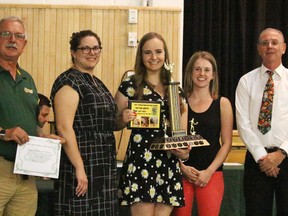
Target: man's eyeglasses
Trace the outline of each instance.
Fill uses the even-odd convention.
[[[262,46],[269,46],[271,42],[272,47],[273,46],[276,46],[284,43],[282,42],[277,41],[279,40],[274,40],[268,41],[270,40],[263,40],[265,41],[260,41],[258,44]]]
[[[92,48],[87,46],[85,47],[78,47],[77,49],[83,50],[81,51],[85,54],[89,54],[91,51],[92,49],[94,53],[99,54],[101,51],[102,47],[96,46],[92,47]]]
[[[14,39],[21,40],[25,40],[26,36],[24,33],[14,33],[7,31],[2,31],[4,32],[0,32],[0,37],[6,39],[11,38],[13,36],[16,38]]]

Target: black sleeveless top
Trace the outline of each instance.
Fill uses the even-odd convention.
[[[194,117],[194,124],[195,122],[194,129],[197,135],[199,134],[210,143],[210,146],[197,147],[193,147],[190,152],[190,156],[188,161],[184,163],[187,165],[192,166],[199,170],[206,169],[212,162],[216,156],[221,146],[219,141],[221,129],[221,123],[220,104],[221,96],[217,99],[212,101],[211,105],[206,111],[201,113],[197,113],[192,110],[190,106],[188,108],[188,129],[187,133],[190,134],[190,122]],[[220,172],[223,168],[223,165],[216,170]]]

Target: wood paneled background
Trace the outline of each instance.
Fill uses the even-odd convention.
[[[165,38],[168,48],[170,57],[175,65],[175,69],[179,68],[179,64],[180,44],[180,9],[176,8],[138,7],[98,6],[70,6],[48,5],[9,5],[0,4],[0,18],[13,15],[22,18],[24,22],[28,36],[28,42],[24,52],[21,57],[19,62],[22,68],[26,69],[33,77],[39,92],[44,94],[50,96],[51,87],[56,77],[71,66],[71,58],[69,48],[69,41],[72,33],[82,30],[89,29],[97,33],[100,37],[102,42],[103,48],[100,61],[95,69],[95,75],[105,83],[114,96],[120,83],[121,77],[126,70],[133,69],[135,57],[136,48],[128,47],[128,32],[137,32],[138,40],[146,33],[150,31],[154,31],[159,33]],[[121,132],[115,132],[118,152],[117,157],[118,160],[123,160],[128,142],[129,131],[125,130],[120,143]],[[132,24],[128,23],[128,9],[138,9],[138,24]],[[179,81],[179,72],[174,71],[173,76],[174,80]],[[53,120],[53,114],[50,119]]]

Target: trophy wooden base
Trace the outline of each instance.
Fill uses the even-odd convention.
[[[151,144],[150,149],[151,150],[169,150],[181,148],[196,147],[208,146],[210,145],[207,140],[206,140],[200,135],[185,135],[187,136],[182,136],[161,138],[155,139],[155,141]]]

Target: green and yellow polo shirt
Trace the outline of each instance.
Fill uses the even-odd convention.
[[[16,80],[14,80],[8,71],[4,69],[0,65],[0,127],[4,128],[4,129],[16,127],[20,127],[28,133],[28,135],[35,136],[37,135],[38,113],[38,108],[37,104],[38,100],[38,96],[35,84],[31,75],[19,67],[17,71]],[[0,156],[1,156],[8,160],[14,161],[15,159],[17,144],[14,142],[7,142],[0,139]]]

